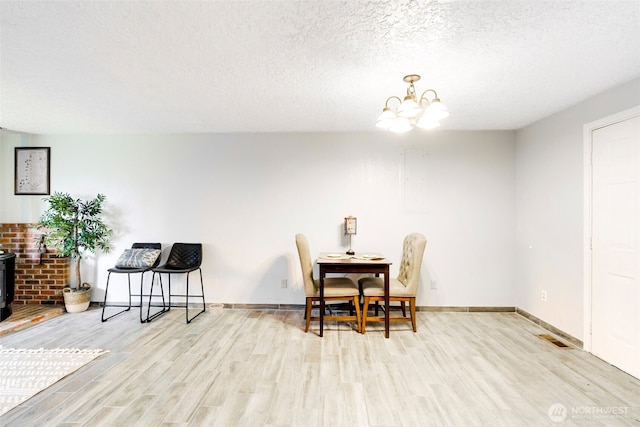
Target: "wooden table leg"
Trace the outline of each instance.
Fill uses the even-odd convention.
[[[325,274],[324,270],[321,265],[319,270],[320,280],[320,288],[319,290],[320,294],[319,321],[320,331],[319,336],[323,338],[323,333],[324,313],[325,309],[324,292],[324,282]]]
[[[389,286],[389,271],[388,266],[384,274],[384,289],[385,311],[385,338],[389,338],[389,327],[390,321],[389,317],[390,307],[390,300],[389,295],[390,291]]]

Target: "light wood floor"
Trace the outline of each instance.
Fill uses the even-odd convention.
[[[1,417],[1,426],[127,426],[191,425],[202,426],[476,426],[638,425],[640,421],[640,381],[579,349],[560,349],[536,336],[544,330],[515,313],[476,313],[418,312],[418,333],[411,332],[409,323],[392,324],[390,340],[384,339],[382,325],[370,324],[365,335],[358,334],[346,324],[325,324],[325,338],[317,337],[317,323],[305,334],[302,311],[261,311],[238,309],[213,309],[186,325],[183,310],[177,309],[149,324],[139,324],[137,312],[126,313],[101,324],[99,308],[84,313],[60,316],[19,332],[0,337],[3,347],[30,348],[78,347],[107,349],[111,351]],[[548,414],[551,407],[566,409],[564,422],[556,424]]]

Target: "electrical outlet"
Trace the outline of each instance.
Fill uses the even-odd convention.
[[[547,301],[547,292],[544,290],[542,290],[541,295],[541,300],[543,301]]]
[[[437,290],[437,281],[435,279],[431,279],[430,282],[430,289],[433,290]]]
[[[283,289],[287,288],[287,279],[282,279],[281,284],[281,288]]]

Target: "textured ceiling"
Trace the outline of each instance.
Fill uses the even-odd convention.
[[[443,124],[443,129],[516,129],[565,108],[606,89],[640,76],[640,1],[294,1],[1,1],[0,9],[0,128],[33,133],[121,133],[371,131],[388,95],[404,96],[403,76],[414,72],[423,76],[416,86],[419,93],[433,87],[453,114]]]

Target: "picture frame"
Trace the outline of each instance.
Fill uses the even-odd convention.
[[[14,195],[50,195],[50,147],[15,147],[15,164]]]

